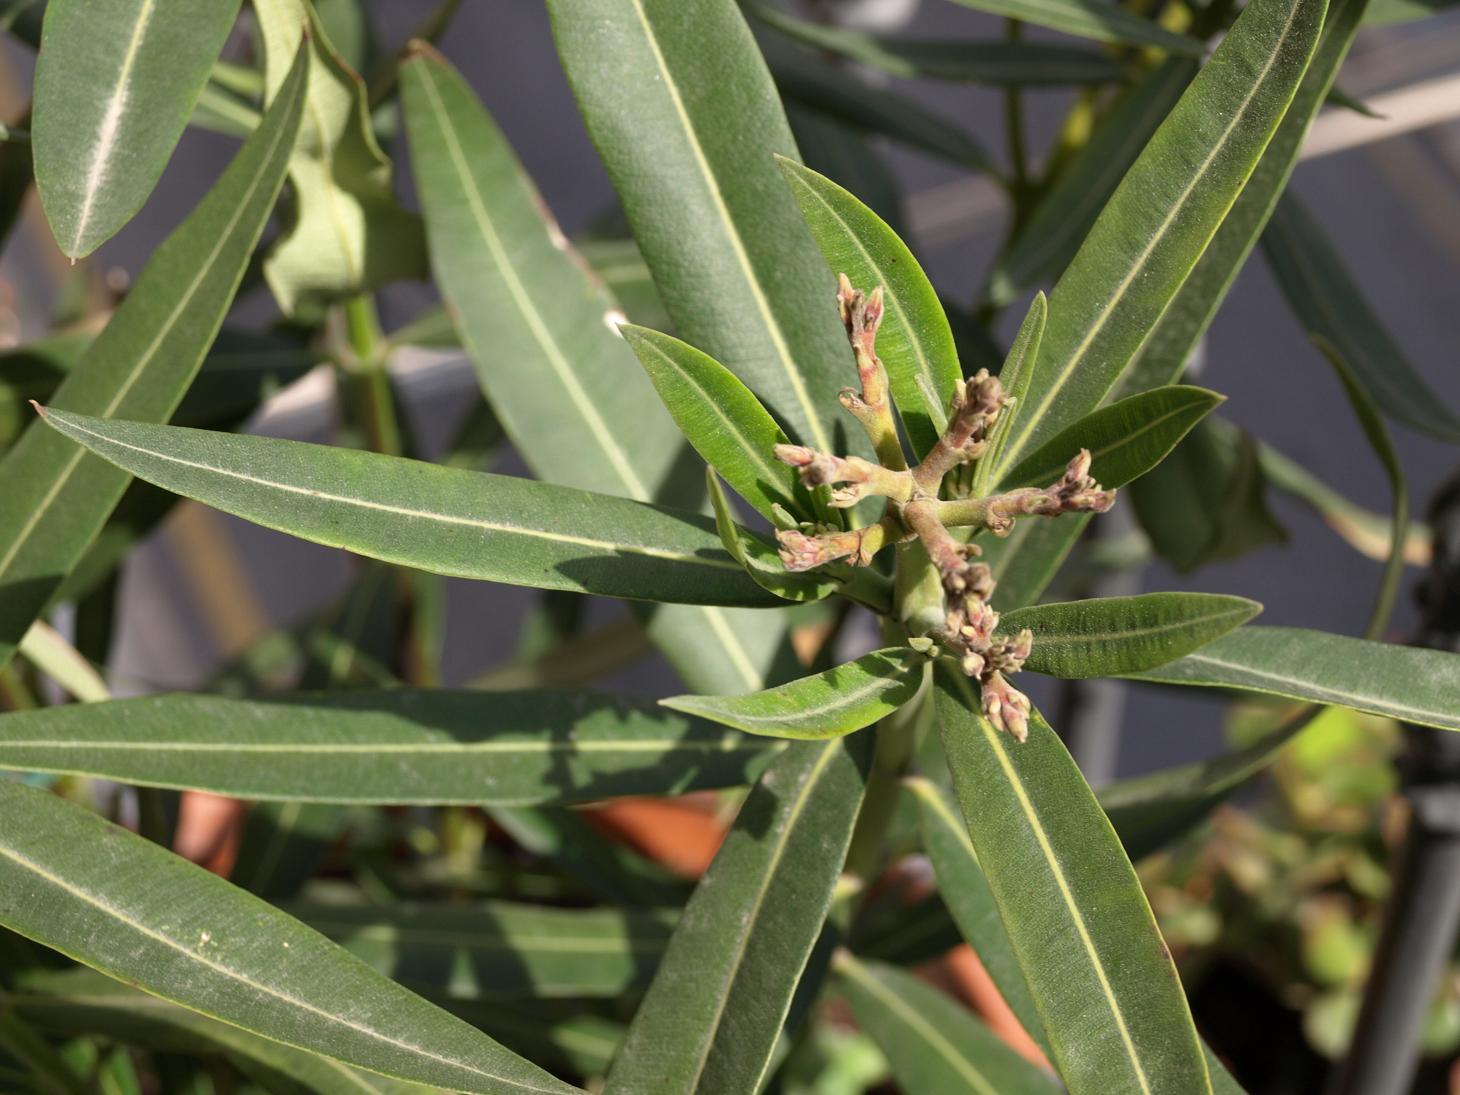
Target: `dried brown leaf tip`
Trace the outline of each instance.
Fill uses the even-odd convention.
[[[1009,683],[1008,676],[1019,671],[1030,654],[1033,636],[1026,629],[1013,636],[996,636],[1000,616],[990,604],[996,586],[989,566],[977,561],[978,545],[949,531],[964,528],[1006,536],[1018,518],[1056,516],[1069,512],[1106,512],[1115,501],[1115,491],[1102,488],[1091,476],[1091,454],[1083,449],[1072,457],[1060,479],[1046,487],[1026,488],[980,497],[959,496],[949,474],[984,457],[995,425],[1010,400],[999,381],[984,370],[961,382],[951,394],[947,427],[922,461],[909,467],[893,418],[886,372],[874,346],[884,313],[883,290],[861,293],[843,273],[838,280],[837,306],[849,340],[862,389],[843,389],[840,403],[863,425],[878,461],[831,454],[796,445],[777,445],[775,457],[795,469],[808,488],[832,487],[832,505],[847,511],[867,498],[885,498],[884,513],[876,523],[849,530],[830,526],[798,525],[777,530],[779,555],[788,570],[802,571],[840,560],[864,566],[886,545],[917,538],[940,576],[944,600],[943,622],[928,633],[969,677],[980,681],[983,712],[994,725],[1022,742],[1028,734],[1029,700]]]

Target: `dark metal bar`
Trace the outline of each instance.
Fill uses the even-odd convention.
[[[1409,1090],[1419,1060],[1421,1031],[1439,979],[1453,951],[1460,920],[1460,734],[1408,726],[1407,754],[1403,773],[1405,793],[1412,815],[1395,871],[1394,883],[1349,1056],[1330,1084],[1331,1095],[1402,1095]],[[1428,579],[1420,594],[1426,618],[1416,645],[1460,652],[1460,477],[1454,478],[1439,493],[1431,504],[1430,523],[1434,533],[1434,554]]]

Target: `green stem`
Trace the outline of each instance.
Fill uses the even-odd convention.
[[[359,294],[344,304],[345,352],[337,354],[342,384],[353,415],[363,428],[369,445],[373,451],[396,456],[404,455],[404,442],[386,364],[389,346],[381,328],[373,299],[369,294]]]
[[[1030,181],[1024,135],[1024,122],[1021,90],[1016,86],[1008,86],[1004,92],[1005,115],[1010,163],[1010,192],[1013,199],[1016,225],[1023,221],[1026,201],[1030,190]],[[1022,23],[1015,19],[1007,19],[1004,39],[1012,44],[1022,37]]]

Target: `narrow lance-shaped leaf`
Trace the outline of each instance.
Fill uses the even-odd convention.
[[[816,513],[811,500],[792,468],[773,457],[775,445],[787,443],[787,437],[750,390],[739,379],[712,358],[670,335],[627,324],[620,329],[680,430],[715,472],[763,515],[769,518],[775,504],[810,520]]]
[[[787,572],[775,548],[761,538],[738,525],[728,499],[713,468],[707,468],[707,486],[723,546],[745,569],[748,574],[763,588],[788,601],[817,601],[834,592],[841,583],[839,579],[820,569],[813,572]]]
[[[859,730],[891,714],[918,693],[923,674],[912,671],[926,657],[909,648],[890,648],[870,653],[856,660],[767,690],[741,696],[675,696],[660,701],[664,706],[701,716],[753,734],[808,740],[838,737]]]
[[[299,922],[214,875],[59,798],[12,782],[0,782],[0,888],[19,899],[0,907],[0,923],[14,931],[149,992],[263,1036],[393,1076],[457,1090],[498,1095],[517,1092],[570,1093],[575,1091],[463,1022],[388,980]]]
[[[876,340],[876,351],[886,367],[892,395],[917,456],[922,457],[938,439],[947,421],[947,405],[962,374],[951,329],[935,291],[910,250],[890,227],[862,202],[832,181],[791,160],[781,158],[777,161],[822,253],[833,273],[846,274],[855,288],[868,294],[878,287],[883,287],[885,312]]]
[[[1115,782],[1102,789],[1098,798],[1130,857],[1136,860],[1162,847],[1194,826],[1233,790],[1265,768],[1283,746],[1306,727],[1324,708],[1309,706],[1286,719],[1282,725],[1245,748],[1210,759],[1163,769]]]
[[[474,903],[402,903],[386,907],[302,902],[286,906],[286,911],[391,979],[421,992],[473,999],[616,997],[649,981],[670,936],[674,914],[656,910],[603,908],[564,909],[500,901]]]
[[[1220,688],[1282,696],[1293,699],[1347,707],[1424,726],[1460,731],[1460,709],[1454,700],[1460,693],[1460,655],[1369,641],[1304,629],[1254,626],[1241,629],[1184,658],[1156,669],[1130,675],[1136,679],[1169,684]]]
[[[1084,38],[1120,44],[1153,46],[1175,53],[1199,56],[1204,49],[1199,40],[1169,30],[1141,16],[1115,5],[1080,3],[1076,0],[953,0],[964,6]]]
[[[1242,192],[1200,258],[1120,380],[1117,394],[1129,394],[1177,380],[1260,235],[1289,179],[1310,124],[1321,107],[1350,46],[1368,0],[1333,0],[1318,46],[1292,102]]]
[[[1006,406],[996,420],[984,453],[975,466],[971,493],[983,496],[992,484],[992,472],[1008,442],[1015,411],[1026,398],[1048,316],[1047,298],[1041,291],[1035,294],[999,371],[999,379],[1007,398]]]
[[[888,1057],[894,1076],[903,1090],[951,1095],[1054,1095],[1062,1088],[1046,1070],[1024,1059],[1006,1045],[963,1004],[914,975],[890,965],[860,961],[847,952],[840,952],[834,962],[839,984],[860,1024]]]
[[[217,333],[282,182],[290,148],[301,117],[308,58],[303,52],[265,120],[191,215],[156,250],[104,330],[53,396],[55,406],[94,415],[166,420],[182,398]],[[88,456],[80,446],[34,422],[0,464],[0,480],[7,484],[0,496],[0,666],[10,659],[18,642],[80,558],[126,488],[130,477]]]
[[[670,417],[656,406],[653,390],[615,328],[623,319],[616,300],[573,252],[503,136],[459,75],[430,47],[418,42],[402,69],[403,101],[435,273],[484,390],[519,452],[539,478],[578,488],[699,508],[701,483],[684,457],[683,440]],[[730,614],[718,607],[657,610],[647,625],[651,636],[693,688],[733,691],[762,685],[783,639],[784,621],[769,615]]]
[[[1048,1043],[1027,987],[964,824],[937,786],[920,778],[908,783],[918,798],[924,841],[948,905],[966,939],[970,942],[1001,993],[1021,1022],[1043,1048]],[[1241,1095],[1242,1090],[1204,1042],[1203,1049],[1215,1095]],[[1124,842],[1127,836],[1113,814],[1112,819]],[[1108,809],[1105,795],[1101,796],[1101,805]]]
[[[916,797],[923,847],[932,863],[942,897],[965,940],[971,945],[1002,996],[1028,1034],[1048,1054],[1048,1040],[1019,963],[1001,921],[997,905],[975,854],[965,820],[939,787],[924,778],[910,780],[907,785]]]
[[[821,931],[844,860],[862,798],[870,755],[870,736],[860,738],[794,745],[764,774],[742,806],[733,827],[690,900],[608,1077],[605,1095],[712,1093],[760,1090],[798,982]]]
[[[1388,551],[1377,595],[1364,634],[1365,638],[1375,640],[1382,638],[1393,612],[1405,566],[1404,542],[1409,522],[1408,488],[1398,453],[1373,401],[1373,396],[1338,350],[1320,336],[1315,339],[1319,349],[1334,367],[1364,434],[1388,477],[1393,498]]]
[[[1323,338],[1340,356],[1364,398],[1393,420],[1444,441],[1460,441],[1460,420],[1415,369],[1351,277],[1323,229],[1295,194],[1288,193],[1279,201],[1262,236],[1263,252],[1289,305],[1309,335]]]
[[[1005,305],[1029,288],[1057,278],[1076,252],[1113,190],[1197,72],[1195,59],[1173,56],[1141,78],[1097,123],[1089,138],[1072,156],[992,268],[986,295],[996,305]]]
[[[734,0],[551,0],[548,4],[558,51],[580,107],[679,335],[731,369],[765,402],[796,440],[824,451],[869,451],[862,432],[847,429],[836,400],[838,390],[853,378],[850,353],[835,313],[834,285],[774,164],[773,153],[796,158],[796,148],[770,75]]]
[[[142,479],[262,525],[369,557],[452,576],[637,599],[704,604],[772,605],[779,602],[760,588],[722,548],[712,519],[623,499],[512,477],[466,471],[372,453],[275,439],[92,418],[50,410],[45,419],[53,427]]]
[[[563,692],[455,692],[400,689],[248,700],[185,693],[119,700],[91,710],[66,705],[16,713],[0,725],[0,764],[19,770],[77,773],[152,786],[198,789],[250,799],[369,804],[445,804],[498,805],[580,801],[634,794],[667,794],[750,782],[782,747],[667,712],[650,702]]]
[[[1031,716],[1028,740],[1020,744],[994,728],[981,713],[973,685],[965,678],[940,670],[936,698],[944,748],[971,839],[1048,1036],[1056,1064],[1072,1095],[1115,1092],[1210,1092],[1210,1080],[1185,995],[1138,880],[1103,812],[1059,739],[1036,712]]]
[[[1260,468],[1269,485],[1310,507],[1342,539],[1362,555],[1383,561],[1388,558],[1392,531],[1392,520],[1360,506],[1331,488],[1306,469],[1265,442],[1259,441],[1257,447]],[[1411,521],[1405,529],[1402,541],[1402,552],[1407,565],[1428,566],[1432,551],[1430,531],[1422,522]]]
[[[1040,42],[967,41],[907,38],[812,22],[761,3],[746,4],[758,20],[814,51],[830,53],[897,77],[935,79],[1016,86],[1058,86],[1102,83],[1120,79],[1124,68],[1116,58],[1091,49]]]
[[[802,152],[810,159],[797,122],[797,110],[865,136],[880,136],[919,151],[998,178],[997,163],[978,140],[948,119],[890,88],[847,78],[845,68],[809,55],[804,51],[773,39],[759,41],[779,90],[787,103],[789,120]],[[849,187],[868,204],[877,207],[870,193],[865,192],[848,177]],[[860,157],[876,160],[877,153],[861,142]],[[823,175],[835,174],[818,168]]]
[[[294,215],[264,260],[264,274],[282,310],[289,315],[402,278],[420,277],[425,269],[424,241],[419,220],[396,202],[391,189],[391,165],[375,141],[362,80],[331,45],[322,23],[308,0],[253,0],[264,52],[265,102],[274,102],[287,61],[304,43],[312,54],[306,117],[289,167],[295,200]]]
[[[1024,668],[1066,679],[1114,676],[1163,665],[1193,651],[1249,621],[1261,611],[1261,604],[1241,597],[1200,593],[1160,592],[1135,596],[1102,598],[1027,607],[1003,615],[999,628],[1012,634],[1026,628],[1033,632],[1033,648]]]
[[[1161,462],[1198,422],[1223,402],[1225,397],[1205,389],[1186,386],[1169,386],[1138,394],[1098,409],[1068,427],[1010,470],[999,485],[1003,491],[1023,486],[1046,485],[1058,478],[1071,456],[1083,449],[1089,449],[1092,460],[1090,474],[1106,488],[1117,488],[1135,480]]]
[[[1096,407],[1110,391],[1196,263],[1251,174],[1294,95],[1315,47],[1327,0],[1255,0],[1242,13],[1208,63],[1194,79],[1110,199],[1051,296],[1049,318],[1026,405],[1014,408],[1013,435],[994,474],[995,478],[1065,426]]]
[[[357,1070],[334,1059],[265,1038],[129,987],[84,967],[25,975],[17,992],[0,991],[0,1002],[42,1029],[66,1035],[105,1036],[127,1045],[167,1052],[222,1052],[248,1076],[276,1084],[280,1091],[293,1092],[296,1084],[320,1095],[357,1095],[380,1091],[393,1095],[426,1095],[432,1089]]]
[[[238,13],[238,0],[169,7],[156,0],[126,0],[99,6],[80,0],[55,0],[46,5],[40,50],[36,64],[32,135],[37,189],[59,248],[74,260],[90,253],[131,219],[151,192],[168,161]]]

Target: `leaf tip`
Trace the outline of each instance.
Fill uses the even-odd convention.
[[[48,420],[49,416],[48,408],[39,403],[37,400],[32,399],[28,401],[42,420]]]

